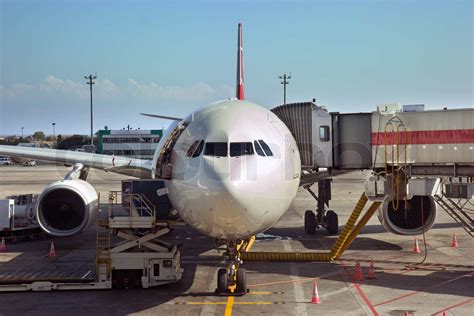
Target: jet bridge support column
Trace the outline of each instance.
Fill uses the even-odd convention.
[[[329,202],[331,198],[331,179],[325,179],[318,181],[318,195],[316,215],[317,220],[318,224],[323,222],[323,218],[325,214],[325,204],[328,208],[329,206]]]
[[[318,181],[318,196],[311,190],[311,184],[304,186],[305,189],[314,197],[317,202],[316,214],[311,210],[307,210],[305,213],[304,224],[306,233],[311,234],[315,233],[316,228],[323,227],[327,230],[329,234],[337,234],[338,230],[338,219],[337,215],[334,211],[325,209],[329,206],[329,202],[331,199],[331,179],[324,179]]]

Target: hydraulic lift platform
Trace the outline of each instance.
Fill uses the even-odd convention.
[[[129,193],[126,198],[131,201],[126,216],[115,214],[114,210],[122,197],[120,192],[110,192],[109,198],[107,218],[97,220],[96,251],[96,271],[48,271],[44,271],[7,274],[0,273],[0,292],[23,291],[83,290],[93,290],[119,288],[130,288],[139,286],[146,288],[179,281],[182,276],[183,270],[180,265],[180,253],[177,246],[158,239],[169,232],[174,223],[170,221],[157,221],[155,217],[155,208],[143,195]],[[112,245],[112,240],[114,236],[123,240]]]

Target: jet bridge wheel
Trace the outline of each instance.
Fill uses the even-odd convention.
[[[332,235],[337,234],[338,232],[338,216],[334,211],[330,210],[326,212],[326,223],[325,227],[329,234]]]
[[[317,224],[316,220],[316,216],[313,211],[309,210],[308,210],[305,212],[304,223],[305,232],[308,234],[315,234]]]
[[[218,269],[217,283],[217,291],[220,292],[226,292],[228,289],[228,278],[227,269],[223,268],[219,268],[221,269]]]

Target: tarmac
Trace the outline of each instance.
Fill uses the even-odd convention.
[[[166,236],[166,240],[181,244],[182,265],[185,270],[182,280],[176,283],[148,289],[54,292],[0,293],[0,315],[62,315],[67,314],[112,315],[256,315],[260,314],[291,315],[441,315],[474,315],[474,246],[472,238],[440,209],[434,227],[423,236],[418,236],[421,253],[412,253],[414,237],[395,235],[385,232],[375,215],[340,259],[332,263],[244,262],[243,266],[247,271],[248,294],[241,297],[224,297],[215,295],[217,268],[222,265],[222,258],[214,246],[214,241],[186,227],[177,227]],[[95,245],[95,225],[82,234],[65,238],[47,238],[7,245],[7,252],[0,254],[0,281],[13,277],[32,278],[40,276],[60,279],[71,273],[87,278],[88,271],[94,271]],[[316,202],[304,189],[300,190],[289,210],[273,228],[258,237],[251,251],[314,251],[329,250],[338,236],[329,236],[322,228],[314,235],[305,235],[303,227],[304,210],[315,208]],[[0,166],[0,198],[14,194],[40,193],[46,185],[63,177],[69,169],[59,165],[41,165],[34,167]],[[362,192],[367,172],[354,172],[334,179],[330,208],[338,212],[341,230]],[[107,191],[120,189],[120,181],[126,177],[98,171],[90,171],[88,180],[101,194],[101,201],[106,203]],[[359,260],[364,276],[364,281],[353,281],[354,267]],[[316,280],[321,304],[311,304],[313,284]],[[367,271],[370,260],[374,260],[376,279],[367,280]],[[52,258],[47,256],[51,240],[55,242],[57,256]],[[457,235],[459,248],[450,247],[453,234]]]

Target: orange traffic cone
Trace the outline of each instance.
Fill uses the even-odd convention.
[[[312,295],[311,304],[318,304],[320,303],[320,299],[319,297],[317,285],[316,281],[314,281],[313,286],[313,291]]]
[[[353,278],[354,281],[362,281],[364,280],[361,268],[359,261],[357,261],[355,268],[355,272]]]
[[[415,237],[413,252],[414,253],[421,253],[421,251],[419,247],[417,238]]]
[[[452,243],[451,242],[451,247],[458,248],[458,243],[457,239],[456,234],[453,234]]]
[[[3,236],[0,244],[0,252],[6,252],[7,249],[4,237]]]
[[[49,253],[49,257],[55,257],[56,255],[55,246],[54,248],[54,243],[52,240]]]
[[[377,279],[376,275],[375,274],[374,262],[375,261],[371,260],[369,265],[367,279]]]

